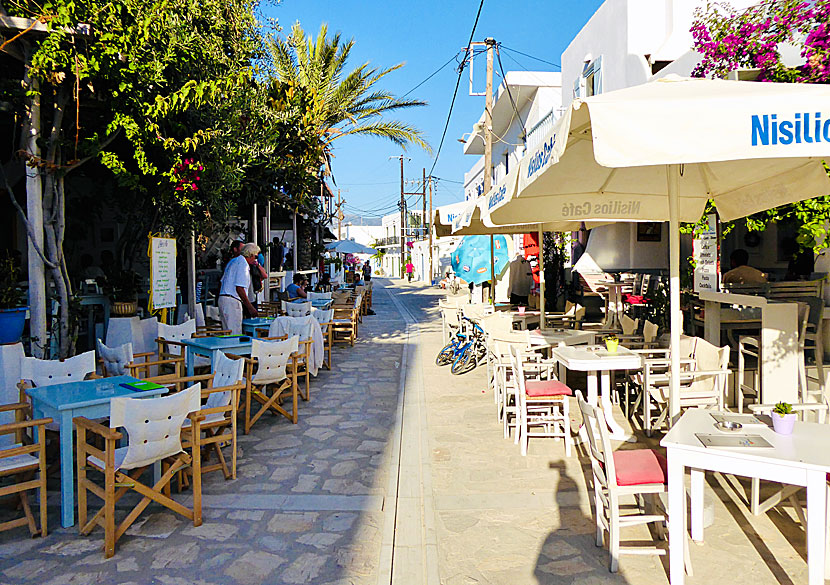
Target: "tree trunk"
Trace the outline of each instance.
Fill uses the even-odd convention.
[[[35,357],[43,358],[48,355],[46,325],[46,309],[47,305],[44,262],[38,251],[43,249],[43,215],[41,169],[37,164],[32,164],[40,159],[40,148],[38,141],[41,135],[41,106],[39,93],[40,87],[39,81],[29,75],[31,66],[32,49],[28,43],[24,43],[25,62],[23,83],[26,88],[36,94],[32,97],[27,97],[27,109],[28,119],[24,127],[25,131],[22,137],[22,148],[31,158],[26,165],[27,221],[29,225],[27,231],[30,239],[28,247],[28,268],[31,354]]]

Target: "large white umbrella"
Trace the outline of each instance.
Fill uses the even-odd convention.
[[[351,240],[339,240],[325,245],[326,249],[331,252],[346,254],[365,254],[372,255],[376,253],[375,249],[361,244]]]
[[[497,225],[545,221],[670,221],[671,347],[678,348],[681,326],[679,274],[679,222],[695,222],[701,217],[708,199],[714,200],[721,218],[730,220],[784,204],[830,193],[830,181],[821,160],[830,157],[830,87],[824,85],[763,83],[669,77],[654,82],[574,101],[541,143],[521,161],[517,191],[489,201],[483,222]],[[679,414],[679,353],[672,350],[670,408],[672,418]]]

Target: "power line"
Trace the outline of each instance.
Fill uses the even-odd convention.
[[[561,69],[561,65],[534,56],[511,48],[504,45],[501,46],[508,51],[511,51],[532,59],[539,61],[558,68]]]
[[[480,0],[480,3],[471,32],[468,42],[465,49],[465,60],[459,68],[457,80],[443,132],[432,166],[428,175],[431,176],[439,158],[441,150],[445,140],[458,91],[464,67],[463,63],[466,63],[466,58],[470,51],[470,46],[474,36],[483,6],[485,0]]]
[[[458,51],[443,64],[431,74],[400,97],[401,100],[426,83],[441,71],[448,65],[452,62],[456,61],[458,54],[462,51]]]
[[[500,71],[514,112],[519,121],[522,128],[523,136],[523,142],[526,140],[527,132],[524,123],[514,101],[510,87],[505,74],[500,56],[499,46],[497,44],[496,49],[496,55]]]

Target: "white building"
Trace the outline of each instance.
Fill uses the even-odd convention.
[[[562,110],[562,92],[561,73],[555,72],[509,71],[497,89],[492,108],[492,151],[491,186],[503,179],[512,168],[519,164],[527,149],[536,145],[559,116]],[[473,199],[483,194],[484,170],[484,131],[485,115],[482,106],[482,115],[465,141],[463,154],[478,156],[477,160],[465,175],[465,200]],[[508,299],[509,270],[498,282],[496,289],[496,299],[500,301]],[[521,251],[522,236],[514,236],[512,250]]]
[[[562,70],[563,106],[568,106],[576,97],[585,97],[641,84],[672,73],[688,77],[702,57],[693,50],[693,40],[690,32],[696,8],[705,8],[706,0],[605,0],[564,51],[561,58]],[[587,251],[604,270],[667,269],[668,232],[665,224],[662,229],[660,241],[641,241],[636,223],[620,223],[591,230]],[[758,0],[735,0],[729,3],[737,10],[756,4]]]
[[[493,140],[492,153],[491,184],[498,182],[521,160],[527,148],[532,147],[552,124],[559,115],[562,103],[561,73],[555,72],[511,71],[506,73],[506,82],[499,86],[493,102],[492,128]],[[464,154],[478,156],[477,161],[465,175],[464,188],[466,200],[473,199],[483,194],[484,170],[484,111],[466,139],[463,150]]]

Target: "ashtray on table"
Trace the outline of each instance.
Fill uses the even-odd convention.
[[[742,424],[737,422],[730,421],[724,420],[725,421],[716,422],[715,426],[718,430],[726,432],[736,432],[742,430]]]

